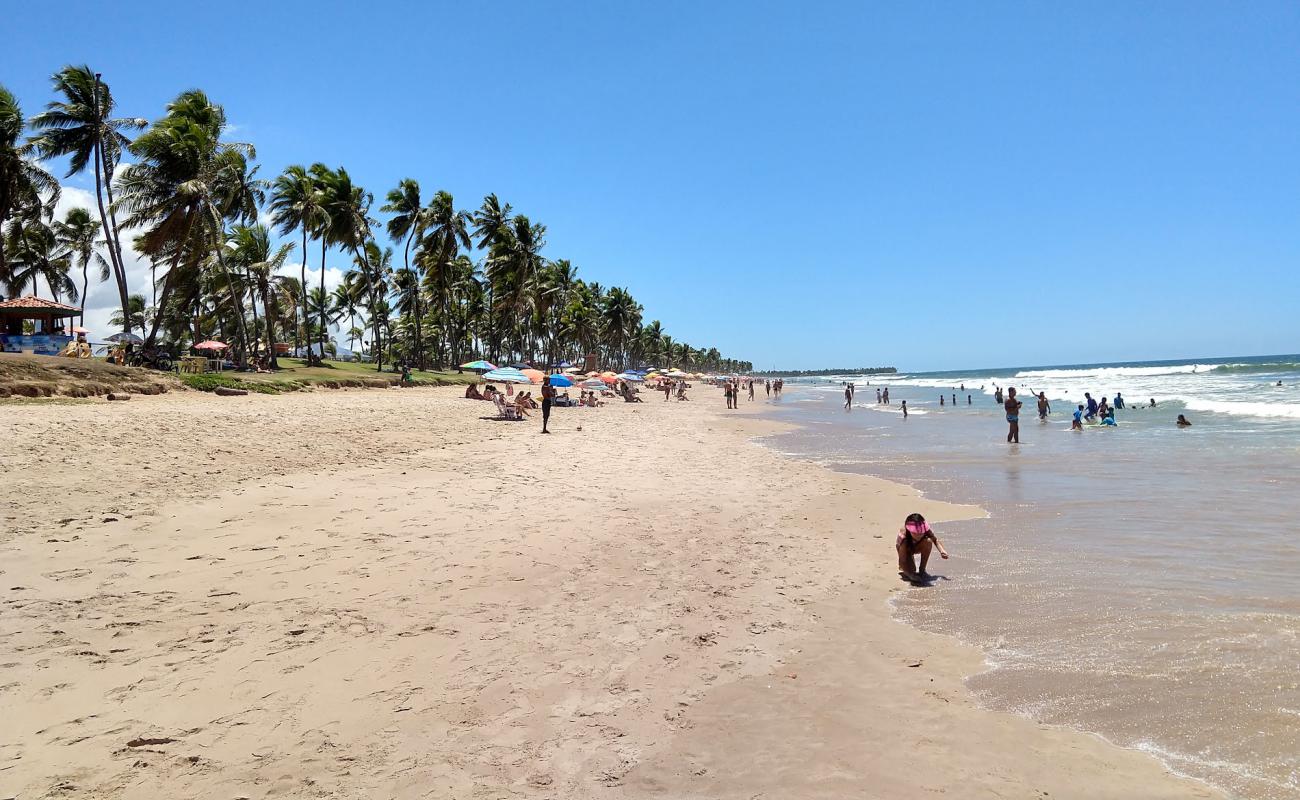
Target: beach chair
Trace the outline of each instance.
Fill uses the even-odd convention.
[[[503,397],[499,394],[494,394],[494,400],[501,418],[509,420],[517,420],[522,419],[518,410],[513,404],[506,403]]]

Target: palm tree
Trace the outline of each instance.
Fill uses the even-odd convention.
[[[324,206],[324,199],[321,189],[306,168],[300,165],[292,165],[272,182],[270,209],[272,216],[272,223],[278,227],[281,234],[290,234],[298,230],[302,233],[301,285],[306,287],[306,270],[308,237],[319,233],[327,227],[329,218]],[[306,304],[306,293],[302,292],[303,329],[307,328],[308,312]],[[308,364],[312,363],[314,357],[309,346],[307,352]]]
[[[426,213],[422,205],[420,185],[414,179],[405,178],[400,181],[398,187],[388,192],[385,205],[380,208],[381,212],[395,214],[387,223],[386,230],[394,243],[405,241],[404,252],[404,267],[410,268],[410,251],[412,240],[421,236],[425,226]]]
[[[273,298],[282,298],[284,294],[281,288],[289,278],[276,274],[296,247],[289,242],[275,249],[271,246],[269,229],[259,224],[250,226],[238,226],[232,232],[231,241],[233,262],[243,267],[250,276],[254,290],[261,299],[264,312],[265,332],[271,369],[279,369],[275,350],[276,326],[280,308],[278,302],[273,302]]]
[[[468,250],[472,247],[469,231],[473,218],[469,212],[455,209],[453,196],[445,191],[438,191],[431,199],[425,213],[424,225],[427,232],[421,238],[419,263],[423,270],[444,320],[450,315],[450,288],[452,277],[451,264],[462,249]],[[447,342],[449,353],[451,345]]]
[[[103,282],[109,279],[111,272],[111,265],[96,248],[105,241],[98,238],[101,231],[101,223],[92,218],[90,211],[84,208],[74,208],[69,210],[63,221],[54,222],[53,228],[57,244],[81,269],[82,275],[80,325],[84,326],[86,296],[88,291],[88,267],[93,260],[99,268],[99,280]]]
[[[60,253],[58,240],[53,229],[44,223],[38,214],[33,217],[14,219],[9,223],[5,245],[13,254],[6,280],[11,293],[20,294],[23,287],[30,283],[35,297],[39,295],[39,280],[44,280],[56,302],[65,294],[75,302],[78,298],[78,292],[69,275],[71,260],[66,252]]]
[[[0,231],[15,214],[29,214],[34,210],[41,210],[48,219],[59,196],[59,186],[57,180],[33,161],[34,146],[20,141],[26,123],[21,108],[12,93],[0,84]],[[0,236],[0,279],[8,280],[10,269],[7,262],[6,245]],[[43,193],[49,196],[42,200]]]
[[[209,265],[213,255],[233,300],[238,302],[236,321],[241,343],[237,356],[243,364],[250,348],[239,290],[225,263],[225,220],[246,218],[247,157],[254,156],[251,145],[219,141],[225,125],[225,111],[199,90],[186,91],[168,106],[168,112],[129,146],[140,160],[124,169],[119,182],[122,194],[115,203],[127,211],[124,227],[145,229],[138,240],[146,257],[169,256],[170,264],[158,305],[165,308],[176,284],[187,280],[179,271],[196,272]],[[163,314],[155,315],[145,346],[153,346]]]
[[[94,175],[96,200],[102,229],[108,245],[110,267],[116,280],[120,302],[124,309],[128,299],[126,271],[113,203],[112,175],[130,141],[123,131],[143,129],[148,122],[140,118],[112,118],[115,102],[108,86],[89,66],[68,65],[52,77],[55,91],[63,97],[48,104],[46,110],[32,119],[32,127],[41,132],[33,142],[43,158],[70,156],[66,178],[81,173],[90,163]]]
[[[120,310],[115,310],[109,320],[109,324],[115,327],[121,327],[125,333],[130,333],[137,328],[143,333],[148,325],[148,314],[145,297],[140,294],[133,294],[128,297],[128,303],[125,314]]]
[[[365,288],[362,284],[359,273],[354,270],[350,270],[344,274],[341,282],[332,293],[334,306],[349,320],[349,328],[355,328],[355,318],[359,311]],[[359,337],[350,336],[350,350],[352,340]]]
[[[376,344],[381,341],[380,325],[387,319],[375,313],[379,308],[386,308],[386,302],[378,290],[386,274],[386,266],[373,264],[368,246],[372,239],[369,212],[374,196],[352,183],[350,176],[342,166],[333,171],[322,164],[314,164],[311,170],[312,176],[320,183],[325,200],[324,207],[329,216],[326,239],[352,252],[367,285],[370,316]],[[382,370],[383,352],[376,348],[376,370]]]

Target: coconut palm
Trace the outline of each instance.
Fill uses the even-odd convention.
[[[33,145],[21,141],[25,123],[21,108],[13,94],[0,84],[0,231],[14,215],[41,212],[49,219],[59,196],[59,185],[55,178],[39,166],[32,157],[37,153]],[[8,280],[10,270],[5,242],[0,236],[0,279]]]
[[[79,296],[75,285],[69,276],[71,259],[66,251],[62,252],[54,230],[43,222],[40,214],[23,218],[16,218],[10,221],[5,236],[5,247],[12,253],[7,280],[9,291],[18,295],[30,283],[34,297],[39,295],[39,281],[43,280],[49,289],[54,300],[58,301],[65,295],[75,302]]]
[[[225,125],[225,111],[199,90],[186,91],[168,106],[167,114],[131,143],[130,150],[140,159],[123,170],[117,204],[128,213],[122,225],[145,230],[137,240],[148,257],[166,255],[171,261],[158,304],[164,308],[183,271],[193,272],[210,266],[212,255],[234,301],[241,295],[225,263],[225,220],[230,217],[237,219],[246,216],[243,188],[247,182],[247,158],[253,156],[252,146],[219,140]],[[237,354],[242,364],[249,350],[242,302],[235,317],[241,344]],[[156,316],[145,344],[152,347],[162,315]]]
[[[68,211],[64,220],[55,222],[52,227],[55,235],[57,245],[75,265],[81,269],[82,277],[82,284],[80,292],[80,325],[84,326],[86,297],[88,290],[88,270],[92,261],[98,267],[99,281],[107,281],[111,273],[111,265],[99,251],[99,245],[107,243],[99,238],[101,231],[101,222],[92,217],[90,210],[83,208],[73,208]]]
[[[149,316],[145,297],[140,294],[133,294],[128,297],[127,309],[125,314],[120,310],[115,310],[109,320],[111,326],[122,328],[124,332],[131,333],[137,328],[143,334],[149,323]]]
[[[302,233],[300,273],[300,284],[305,287],[308,237],[317,235],[327,227],[329,218],[324,206],[324,198],[321,188],[305,167],[293,164],[272,182],[269,209],[272,215],[272,224],[278,227],[280,234]],[[301,297],[304,331],[307,326],[308,314],[305,291]],[[307,347],[309,365],[315,357]]]
[[[111,272],[116,281],[120,302],[124,308],[128,298],[126,271],[115,212],[112,179],[114,171],[130,141],[125,132],[145,128],[147,121],[140,118],[113,118],[115,102],[108,85],[88,65],[68,66],[52,76],[54,91],[62,97],[48,104],[45,111],[31,119],[32,127],[41,133],[32,141],[44,159],[69,156],[68,177],[81,173],[90,165],[95,179],[95,192],[101,226],[107,242]]]
[[[382,318],[374,312],[387,306],[379,287],[386,276],[387,267],[373,263],[367,246],[372,240],[371,228],[374,221],[368,216],[374,196],[353,183],[345,168],[331,170],[323,164],[315,164],[311,169],[312,177],[320,183],[324,197],[324,207],[330,217],[325,235],[329,241],[352,253],[366,282],[370,316],[376,343],[382,339],[379,328],[387,319],[386,312]],[[376,370],[382,370],[383,352],[376,349]]]
[[[388,192],[385,205],[380,208],[381,212],[394,214],[385,227],[394,243],[404,242],[404,267],[410,268],[410,252],[412,241],[422,235],[425,227],[426,211],[422,205],[420,185],[417,181],[407,178],[400,181],[398,187]]]
[[[250,226],[238,226],[233,229],[231,237],[232,263],[242,267],[249,275],[254,292],[261,300],[264,313],[265,333],[271,369],[279,369],[275,350],[277,320],[281,309],[279,301],[286,295],[282,288],[289,277],[277,274],[294,250],[295,245],[287,243],[276,248],[271,245],[269,229],[259,224]]]

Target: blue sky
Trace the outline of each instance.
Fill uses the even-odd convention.
[[[894,365],[918,369],[1294,352],[1300,348],[1300,10],[1296,3],[1021,3],[533,2],[490,3],[125,3],[100,22],[101,3],[21,4],[7,9],[0,78],[33,114],[49,99],[48,76],[67,62],[87,62],[106,75],[125,114],[156,118],[179,91],[199,86],[226,107],[235,138],[254,143],[266,177],[295,162],[341,164],[378,197],[408,175],[473,209],[491,191],[549,228],[547,256],[572,260],[586,279],[628,287],[673,336],[769,367]]]

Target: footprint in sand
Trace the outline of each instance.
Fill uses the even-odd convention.
[[[73,568],[71,569],[61,570],[45,573],[43,573],[43,576],[52,580],[66,580],[84,577],[91,574],[91,570],[83,568]]]

